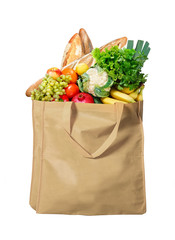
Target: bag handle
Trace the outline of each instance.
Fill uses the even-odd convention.
[[[79,143],[73,138],[71,134],[72,122],[71,113],[72,115],[72,109],[76,106],[74,102],[66,102],[64,106],[63,113],[63,126],[68,135],[69,135],[72,142],[77,149],[84,157],[89,158],[96,158],[102,154],[109,148],[116,138],[117,135],[120,122],[123,111],[124,105],[123,103],[116,103],[112,106],[114,106],[115,120],[116,120],[115,125],[111,133],[105,141],[94,153],[90,153]]]

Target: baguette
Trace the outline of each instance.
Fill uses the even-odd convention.
[[[88,54],[89,53],[93,50],[93,46],[91,41],[86,31],[84,31],[86,30],[82,28],[79,30],[79,34],[82,41],[83,46],[84,54]]]
[[[93,65],[95,62],[95,61],[92,56],[91,53],[89,53],[85,55],[79,59],[76,60],[68,65],[64,66],[62,70],[68,68],[70,68],[75,69],[77,64],[82,63],[86,63],[89,67]],[[105,45],[101,47],[100,48],[101,51],[104,51],[106,47],[108,49],[109,49],[113,46],[117,45],[121,48],[125,46],[127,42],[127,38],[125,37],[121,38],[120,38],[110,42]]]
[[[35,88],[36,90],[41,83],[43,78],[42,78],[36,82],[29,87],[26,91],[26,96],[29,97],[31,96],[31,93]]]
[[[72,36],[72,37],[69,41],[65,49],[62,60],[61,67],[63,67],[69,64],[75,60],[82,57],[84,54],[82,41],[78,33],[77,33]]]
[[[86,63],[89,67],[93,65],[95,62],[95,61],[92,56],[91,53],[89,53],[85,55],[74,61],[67,65],[62,68],[62,70],[68,68],[70,68],[75,69],[77,64],[80,63]],[[125,37],[123,37],[110,42],[100,48],[101,51],[104,51],[106,47],[107,48],[109,49],[113,46],[117,45],[121,48],[125,46],[127,42],[127,38]],[[30,97],[31,95],[31,91],[38,88],[42,81],[42,78],[35,83],[30,86],[27,90],[26,92],[26,96]]]
[[[123,37],[118,39],[117,39],[108,43],[100,48],[101,51],[104,51],[106,47],[108,49],[109,49],[113,46],[114,46],[118,45],[121,49],[122,48],[126,45],[127,41],[127,37]]]

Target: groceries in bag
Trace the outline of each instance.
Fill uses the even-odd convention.
[[[62,61],[62,68],[61,70],[55,67],[47,70],[45,77],[44,77],[34,84],[26,91],[26,95],[31,97],[32,100],[56,102],[71,101],[84,103],[107,104],[114,104],[115,102],[128,103],[133,103],[139,101],[143,101],[143,90],[145,86],[145,82],[147,81],[147,75],[142,72],[143,65],[148,58],[148,55],[150,51],[149,43],[139,39],[134,49],[134,41],[130,40],[127,41],[126,37],[114,40],[100,48],[93,49],[91,41],[89,37],[84,29],[80,29],[79,34],[77,32],[70,40],[65,49]],[[127,42],[127,48],[125,46]]]

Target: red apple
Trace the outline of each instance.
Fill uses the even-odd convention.
[[[47,74],[52,77],[52,78],[56,80],[62,73],[61,70],[55,67],[51,68],[47,70]]]

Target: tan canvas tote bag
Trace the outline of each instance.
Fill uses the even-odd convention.
[[[143,102],[139,102],[127,104],[117,103],[113,105],[101,104],[93,104],[66,102],[47,102],[33,101],[33,128],[34,132],[33,155],[33,165],[30,200],[30,205],[39,213],[76,214],[88,215],[121,214],[142,214],[146,211],[145,188],[144,166],[143,153],[143,133],[142,120]]]

